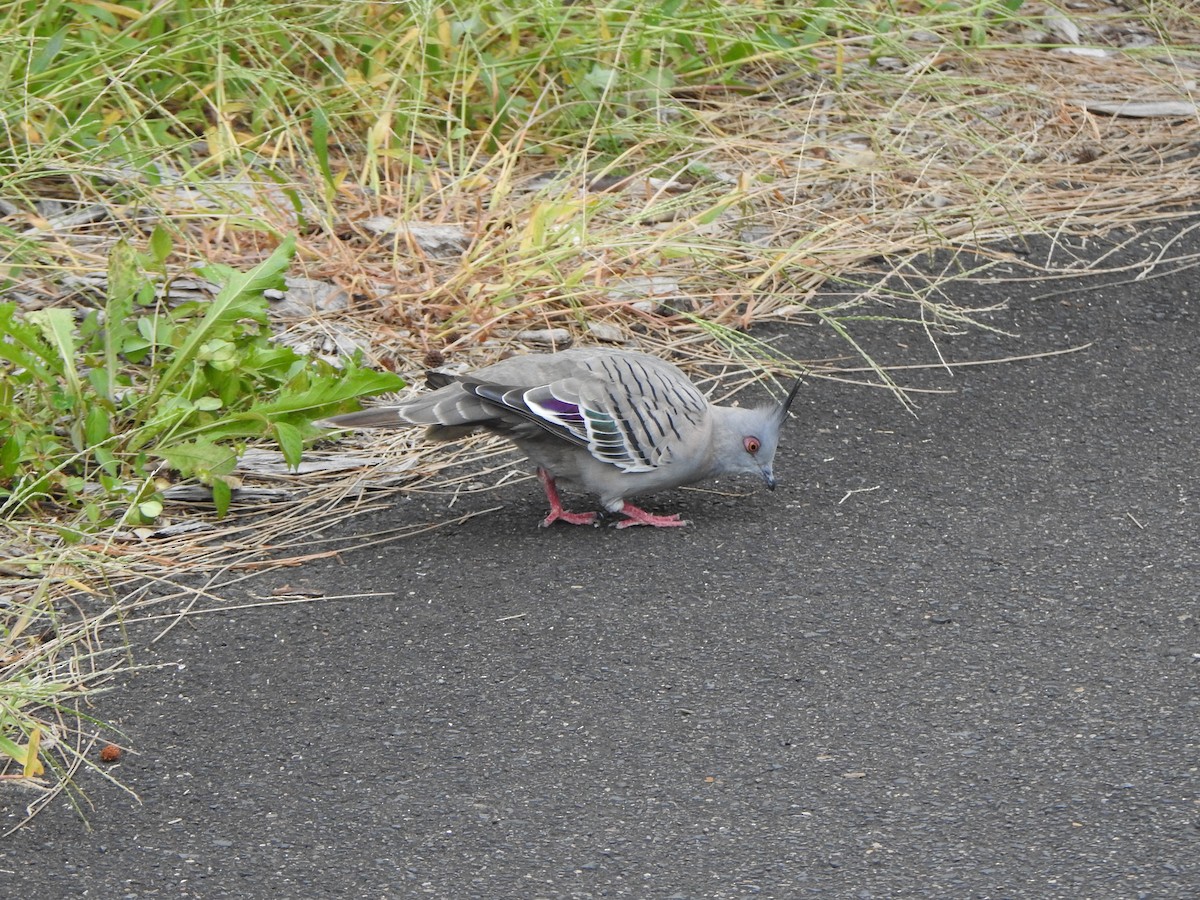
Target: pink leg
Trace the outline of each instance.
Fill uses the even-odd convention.
[[[538,476],[545,490],[550,506],[549,514],[541,521],[541,527],[547,527],[556,521],[561,520],[573,525],[594,525],[599,517],[596,512],[578,513],[570,512],[563,509],[553,476],[540,466],[537,470]]]
[[[680,527],[689,524],[680,518],[680,514],[675,514],[663,516],[652,514],[626,501],[619,512],[628,517],[616,524],[616,528],[621,529],[637,525],[646,525],[656,527]]]

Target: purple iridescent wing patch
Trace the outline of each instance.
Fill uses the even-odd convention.
[[[555,419],[575,425],[583,425],[584,417],[577,404],[551,396],[551,397],[530,404],[531,406]]]

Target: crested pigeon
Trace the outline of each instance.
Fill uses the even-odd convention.
[[[680,368],[644,353],[611,349],[579,348],[555,353],[516,356],[460,376],[430,371],[426,381],[435,390],[391,406],[377,407],[325,419],[316,424],[336,428],[427,426],[431,440],[452,440],[479,429],[506,437],[534,463],[551,508],[541,525],[562,521],[572,524],[597,524],[600,513],[564,511],[558,492],[557,482],[596,495],[606,510],[624,515],[617,528],[639,525],[663,527],[687,525],[678,515],[655,515],[634,505],[629,498],[725,475],[755,474],[774,490],[773,462],[779,435],[800,384],[798,379],[782,404],[745,408],[712,405]]]

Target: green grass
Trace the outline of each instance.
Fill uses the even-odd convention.
[[[527,136],[522,153],[562,158],[579,151],[615,160],[651,136],[650,156],[665,160],[694,146],[686,109],[682,123],[664,130],[658,113],[677,89],[745,84],[796,66],[811,72],[820,69],[835,41],[865,46],[870,56],[911,56],[903,39],[913,4],[820,2],[783,10],[705,0],[574,5],[555,3],[250,3],[10,3],[3,29],[5,118],[12,156],[4,161],[9,185],[25,184],[62,165],[83,177],[118,166],[153,178],[164,159],[185,178],[217,172],[230,163],[305,164],[332,189],[338,176],[331,161],[353,162],[352,175],[376,187],[400,164],[413,170],[406,184],[416,191],[423,175],[440,165],[457,168]],[[1018,0],[964,6],[924,3],[920,27],[939,29],[947,41],[984,46],[991,31],[1022,5]]]
[[[401,382],[351,359],[335,364],[288,348],[264,298],[286,270],[336,284],[363,301],[338,326],[377,339],[371,360],[409,372],[426,356],[485,357],[525,327],[555,325],[580,336],[598,318],[663,346],[682,336],[708,335],[710,355],[759,359],[772,355],[746,328],[776,318],[832,329],[855,356],[859,320],[920,321],[933,334],[975,325],[974,314],[925,291],[873,300],[863,268],[1018,233],[1092,230],[1163,214],[1200,196],[1193,123],[1090,116],[1073,98],[1194,97],[1200,17],[1184,0],[1092,14],[1069,10],[1088,43],[1110,50],[1103,63],[1051,54],[1043,4],[1013,0],[817,0],[802,5],[701,0],[588,3],[415,2],[14,2],[0,7],[0,396],[6,431],[0,438],[0,589],[15,599],[0,610],[0,759],[24,776],[44,765],[59,783],[86,760],[67,734],[94,734],[95,722],[72,717],[90,688],[125,662],[95,649],[123,618],[120,603],[61,621],[72,596],[111,597],[123,564],[111,534],[164,519],[164,485],[186,479],[210,485],[218,512],[229,507],[235,458],[255,440],[276,445],[293,464],[313,436],[311,417]],[[438,256],[363,227],[369,216],[456,226],[468,239],[463,253]],[[622,297],[621,284],[654,275],[678,284],[678,315]],[[199,265],[222,290],[210,302],[168,302],[169,285]],[[624,190],[586,191],[586,184],[604,176],[628,177]],[[833,282],[854,289],[849,299],[820,300],[817,291]],[[867,368],[886,386],[887,367],[866,359]]]

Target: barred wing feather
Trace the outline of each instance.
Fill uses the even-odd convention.
[[[592,377],[574,377],[532,387],[511,387],[464,379],[461,385],[476,396],[524,418],[562,440],[586,448],[593,457],[627,472],[648,472],[671,460],[674,444],[688,440],[688,434],[700,426],[707,411],[707,401],[689,381],[659,367],[644,366],[635,360],[602,358],[601,372],[583,373]]]

